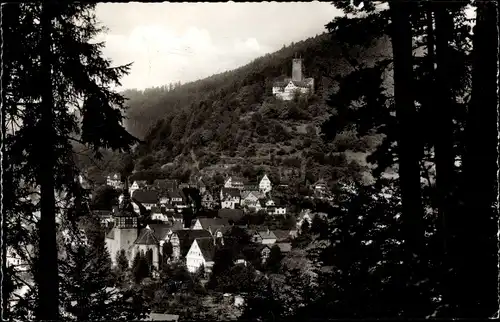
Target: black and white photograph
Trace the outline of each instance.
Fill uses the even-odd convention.
[[[1,3],[1,169],[0,178],[2,226],[1,307],[3,321],[207,321],[274,322],[385,319],[499,319],[499,242],[499,54],[498,1],[404,0],[381,1],[359,0],[324,2],[81,2],[49,0]]]

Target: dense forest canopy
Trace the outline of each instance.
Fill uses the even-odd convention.
[[[362,174],[365,166],[364,157],[380,140],[378,136],[366,135],[358,138],[355,131],[346,131],[335,140],[332,154],[320,137],[318,128],[331,113],[331,109],[325,103],[325,99],[338,85],[336,78],[347,74],[354,69],[353,60],[364,60],[368,65],[387,55],[390,49],[384,36],[363,47],[353,46],[346,50],[331,34],[326,33],[282,48],[278,51],[256,59],[250,63],[237,69],[185,84],[174,84],[143,90],[127,90],[123,93],[128,99],[128,105],[126,125],[128,130],[144,142],[137,147],[134,157],[137,171],[153,171],[155,176],[169,175],[161,173],[162,169],[179,178],[185,179],[195,172],[212,175],[217,172],[217,164],[239,164],[232,171],[253,180],[264,172],[270,173],[274,182],[282,181],[287,183],[312,182],[322,178],[330,182]],[[314,94],[289,101],[277,100],[272,93],[273,82],[291,76],[292,62],[293,57],[303,57],[303,77],[313,77],[315,81]],[[116,167],[118,156],[109,156],[111,161],[101,165],[105,172],[119,171]]]

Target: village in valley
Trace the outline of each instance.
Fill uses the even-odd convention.
[[[272,192],[284,187],[273,186],[266,174],[257,183],[248,183],[237,177],[228,177],[219,192],[206,185],[201,177],[189,183],[179,183],[175,180],[159,179],[150,184],[145,181],[135,181],[129,186],[127,181],[123,182],[117,173],[107,177],[107,184],[121,192],[118,205],[114,206],[112,211],[96,209],[101,222],[107,231],[106,242],[112,258],[116,259],[118,253],[123,249],[130,263],[138,252],[148,253],[151,267],[159,271],[162,261],[184,261],[189,272],[194,273],[203,266],[205,273],[209,274],[214,263],[215,245],[223,242],[225,234],[233,227],[239,227],[249,235],[251,242],[259,245],[258,250],[261,263],[265,263],[272,247],[277,247],[284,255],[291,250],[291,243],[304,226],[310,226],[315,215],[322,215],[307,209],[303,210],[299,213],[290,213],[290,206],[274,196]],[[263,224],[254,226],[245,221],[246,217],[259,214],[269,217],[275,228]],[[319,198],[326,198],[325,182],[319,181],[313,187]],[[167,256],[164,252],[164,245],[171,243],[172,253]],[[235,262],[246,263],[248,259],[241,253]],[[199,215],[192,219],[193,213],[212,213],[211,217]],[[201,203],[201,209],[197,209],[197,196]],[[193,194],[187,195],[184,190]]]
[[[223,3],[125,3],[45,2],[2,4],[2,122],[1,184],[2,240],[2,321],[254,321],[261,322],[380,318],[440,319],[445,318],[498,318],[498,126],[497,121],[498,1],[374,1]]]

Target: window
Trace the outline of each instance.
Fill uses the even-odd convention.
[[[125,219],[125,225],[128,226],[132,226],[134,222],[133,219],[134,218],[129,218],[129,217]]]

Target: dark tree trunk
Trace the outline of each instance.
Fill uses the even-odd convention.
[[[394,65],[394,93],[399,132],[398,137],[399,177],[402,199],[402,214],[403,234],[405,242],[406,261],[411,261],[413,255],[420,257],[424,239],[423,218],[423,211],[421,198],[420,171],[419,159],[421,155],[419,148],[421,144],[418,139],[417,118],[413,92],[413,78],[412,31],[410,21],[411,8],[413,4],[409,2],[394,1],[390,3],[392,26],[391,36],[392,42]]]
[[[476,25],[474,29],[473,50],[472,99],[467,115],[466,130],[466,151],[464,157],[464,196],[465,206],[457,215],[453,227],[453,253],[457,269],[456,305],[462,317],[491,317],[498,309],[498,268],[497,227],[498,211],[494,205],[497,199],[498,190],[497,159],[498,133],[497,122],[498,118],[497,83],[498,63],[498,33],[497,28],[498,6],[497,1],[478,1]]]
[[[440,233],[444,241],[448,240],[448,233],[447,224],[449,217],[452,213],[451,208],[453,204],[452,197],[455,185],[454,170],[455,158],[453,150],[453,103],[449,75],[450,69],[449,60],[451,56],[450,51],[449,42],[451,39],[453,27],[453,22],[449,13],[446,7],[447,2],[434,2],[436,29],[435,28],[436,40],[436,60],[437,64],[435,89],[433,97],[436,101],[437,107],[434,112],[436,124],[439,126],[439,131],[436,131],[434,136],[436,177],[437,199],[438,214],[440,221]],[[446,242],[444,252],[447,253]]]
[[[54,148],[55,142],[54,119],[54,104],[51,72],[52,68],[51,36],[52,26],[52,13],[51,6],[44,4],[42,8],[40,23],[42,33],[40,47],[41,71],[41,81],[39,85],[42,89],[41,106],[42,110],[40,124],[41,141],[37,143],[40,154],[39,178],[41,198],[41,205],[39,257],[39,268],[36,273],[38,286],[38,302],[37,319],[44,320],[56,320],[59,316],[59,301],[57,252],[55,212],[55,192],[54,173],[55,161]]]

